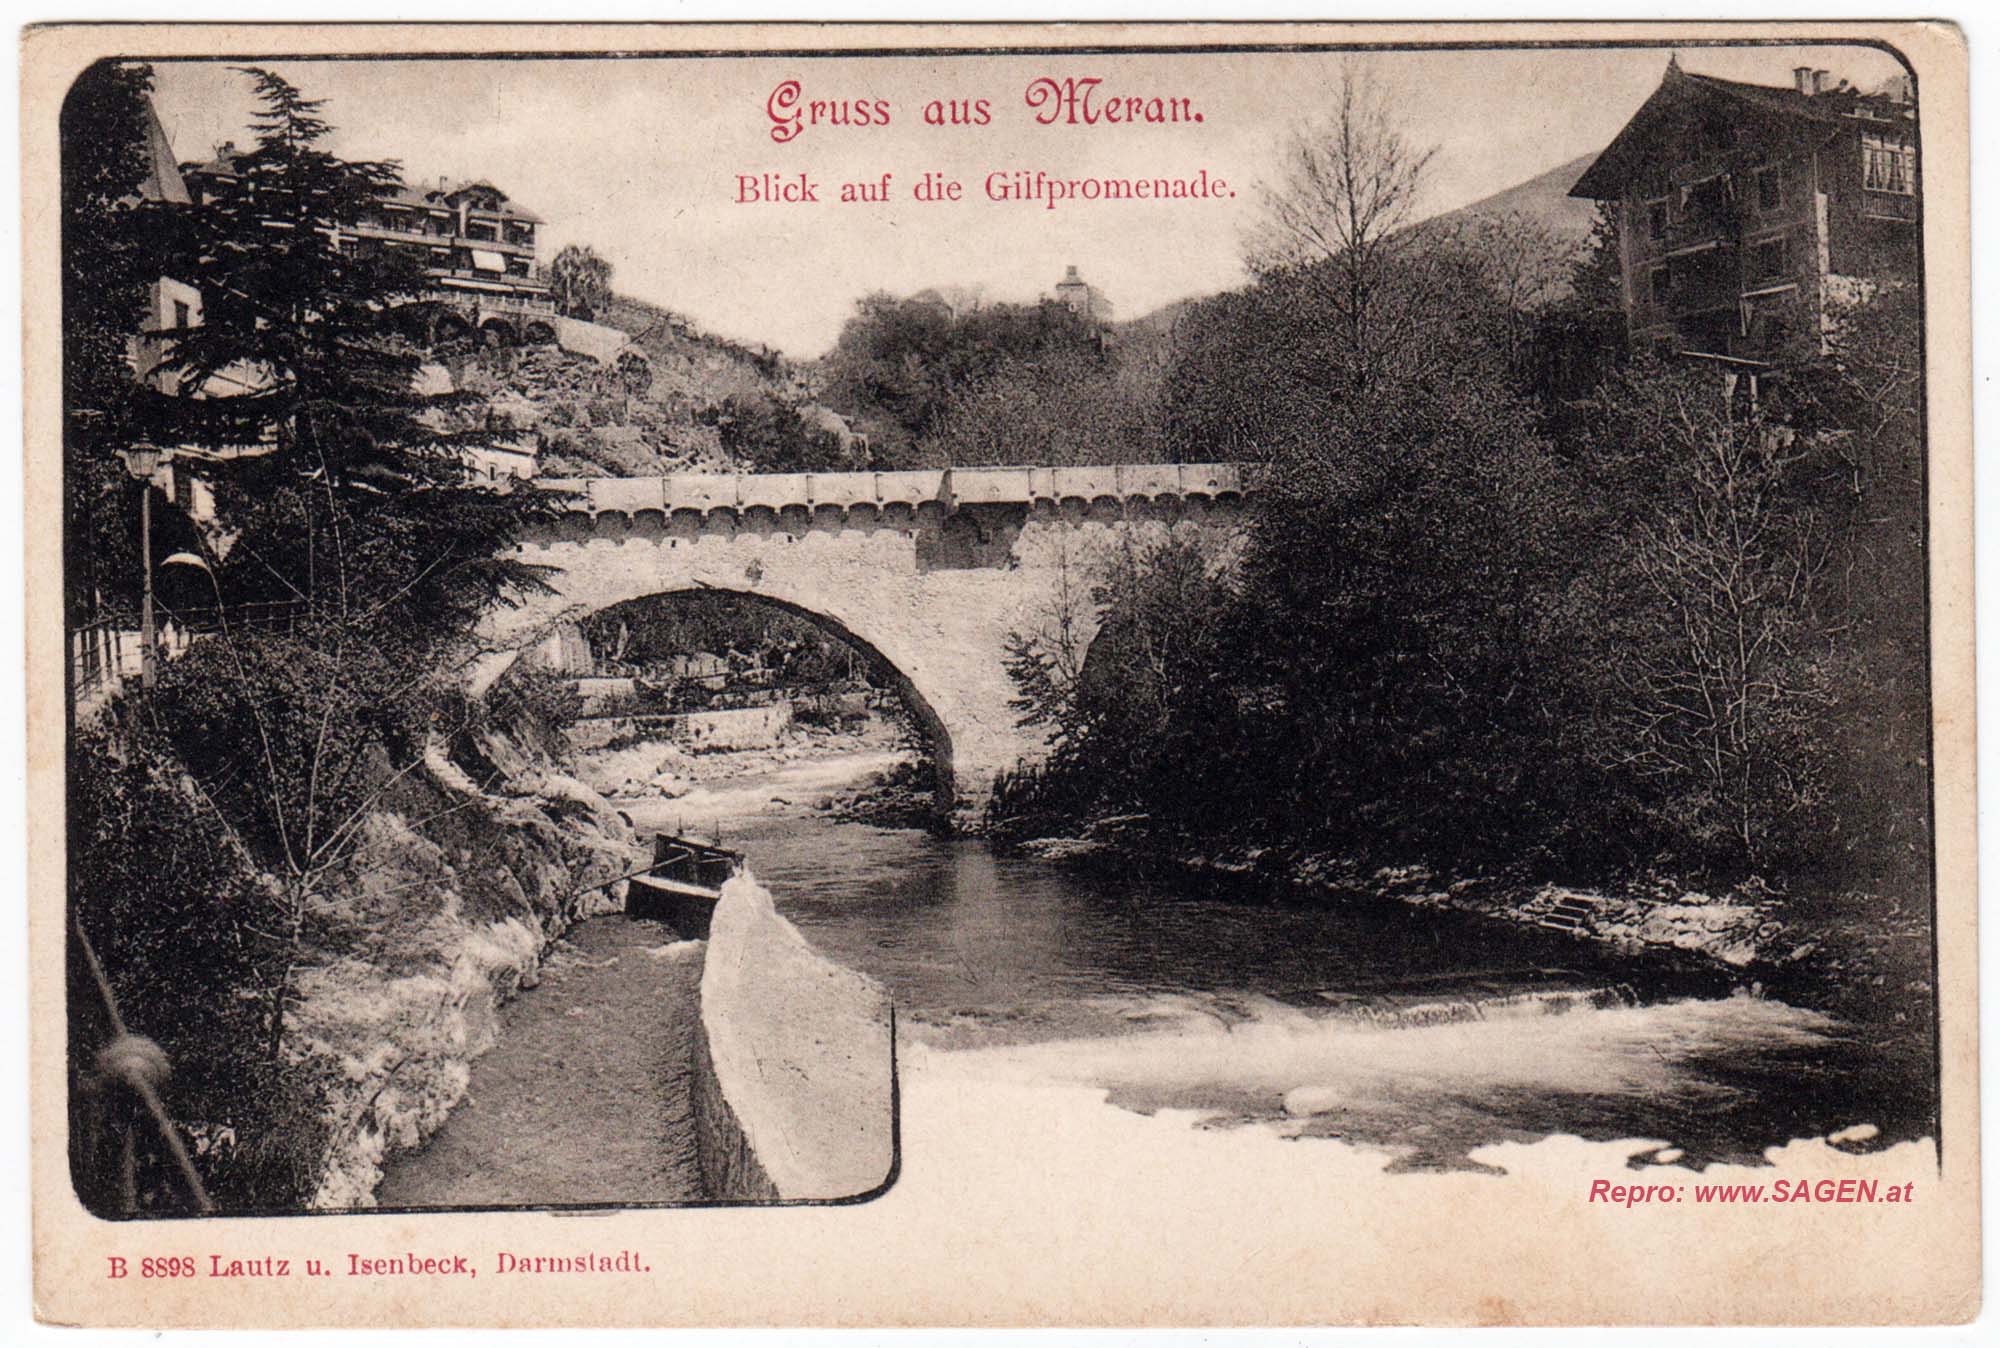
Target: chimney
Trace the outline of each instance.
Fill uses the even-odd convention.
[[[1795,91],[1802,95],[1810,95],[1812,91],[1811,87],[1813,74],[1812,68],[1807,66],[1800,66],[1793,69]]]
[[[1071,264],[1066,267],[1064,283],[1077,283],[1080,279],[1077,265]]]
[[[1826,69],[1815,69],[1812,74],[1812,93],[1816,95],[1828,92],[1827,82],[1830,74]]]

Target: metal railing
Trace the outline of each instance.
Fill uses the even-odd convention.
[[[69,637],[72,703],[79,710],[90,706],[142,672],[142,635],[128,618],[108,614],[71,630]],[[175,608],[160,605],[159,656],[169,660],[183,654],[197,639],[227,632],[291,633],[309,616],[310,606],[302,600],[244,602],[234,605]]]
[[[163,609],[164,617],[183,633],[203,635],[228,631],[292,632],[309,612],[309,607],[303,600],[248,601],[233,605]]]
[[[116,685],[127,672],[127,647],[131,650],[129,665],[134,672],[138,668],[137,633],[121,629],[111,617],[104,617],[73,630],[70,635],[70,654],[73,696],[80,704]]]
[[[525,313],[540,316],[554,316],[558,308],[552,299],[515,295],[496,295],[481,296],[476,302],[480,308]]]
[[[116,1109],[105,1103],[99,1122],[110,1126],[117,1135],[120,1201],[126,1215],[136,1215],[140,1208],[139,1163],[142,1131],[155,1131],[166,1156],[188,1192],[190,1203],[199,1213],[212,1213],[215,1209],[180,1132],[166,1110],[160,1092],[171,1072],[171,1060],[156,1041],[130,1031],[108,976],[79,918],[71,913],[71,934],[101,999],[112,1035],[94,1060],[104,1081],[121,1089],[128,1098]]]

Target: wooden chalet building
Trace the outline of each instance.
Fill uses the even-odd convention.
[[[1914,278],[1919,258],[1921,208],[1915,103],[1906,77],[1868,95],[1807,66],[1798,68],[1790,88],[1749,84],[1685,72],[1671,60],[1660,85],[1574,185],[1569,195],[1615,204],[1621,253],[1624,307],[1632,349],[1707,358],[1751,370],[1806,358],[1820,352],[1829,306],[1865,294],[1871,283]]]

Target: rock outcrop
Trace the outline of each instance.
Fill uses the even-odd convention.
[[[326,1069],[331,1140],[314,1207],[333,1209],[369,1206],[387,1154],[419,1145],[440,1125],[467,1089],[473,1061],[495,1041],[498,1008],[518,990],[538,982],[543,951],[579,918],[622,906],[623,876],[644,856],[629,827],[604,799],[503,728],[482,736],[483,767],[504,763],[505,775],[487,791],[437,742],[426,748],[423,773],[398,785],[364,821],[362,846],[328,886],[316,920],[341,933],[344,957],[304,974],[286,1042],[289,1053]]]

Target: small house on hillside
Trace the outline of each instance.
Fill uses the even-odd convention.
[[[1114,318],[1113,305],[1101,291],[1081,278],[1077,265],[1071,264],[1066,267],[1064,277],[1054,286],[1053,297],[1080,317],[1102,324],[1109,324]]]

